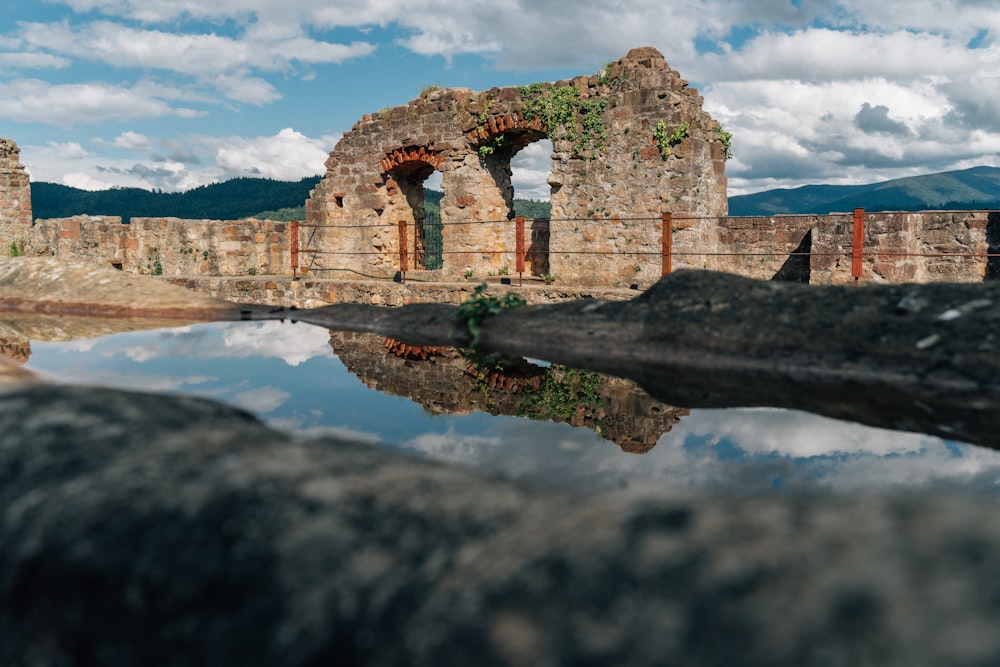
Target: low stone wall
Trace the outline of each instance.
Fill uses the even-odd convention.
[[[866,282],[979,282],[988,276],[990,237],[1000,232],[1000,212],[982,211],[883,212],[866,214],[861,281]],[[815,226],[812,239],[812,282],[819,284],[839,284],[854,281],[851,272],[851,250],[853,242],[853,215],[823,216],[822,223]]]
[[[209,288],[225,298],[299,306],[306,291],[302,282],[292,286],[291,223],[262,220],[188,220],[173,218],[136,218],[124,225],[118,217],[78,216],[70,218],[38,220],[32,225],[8,224],[1,229],[3,246],[17,245],[24,254],[111,264],[128,272],[188,279],[249,277],[248,282]],[[675,217],[672,221],[673,269],[711,269],[765,280],[777,279],[816,284],[841,284],[855,281],[852,275],[853,214],[708,218]],[[549,225],[526,224],[528,290],[542,295],[628,293],[631,286],[645,290],[661,276],[662,220],[613,218],[578,221],[553,220]],[[978,282],[1000,273],[1000,258],[987,257],[1000,248],[1000,212],[983,211],[873,212],[865,215],[865,243],[860,282]],[[338,258],[330,249],[324,249],[323,262],[313,263],[311,228],[299,230],[300,274],[315,293],[305,299],[311,303],[357,302],[402,304],[421,299],[450,302],[483,281],[498,282],[504,273],[514,273],[513,224],[505,224],[495,239],[495,247],[506,248],[508,264],[491,276],[476,274],[464,282],[439,271],[410,272],[428,283],[409,282],[405,286],[384,277],[333,274],[315,269]],[[567,286],[567,275],[576,275],[596,256],[606,258],[603,272],[582,282],[590,287]],[[559,287],[543,285],[533,274],[541,272],[553,274]]]
[[[173,276],[202,276],[291,275],[289,223],[252,219],[231,221],[166,218],[133,218],[130,224],[123,224],[119,217],[99,216],[76,216],[70,218],[37,220],[25,239],[26,255],[54,255],[69,260],[85,260],[114,265],[131,273]]]
[[[480,283],[425,283],[410,281],[404,284],[385,280],[360,280],[354,281],[305,278],[296,280],[280,276],[257,276],[237,278],[213,277],[171,278],[172,283],[218,298],[239,303],[251,303],[284,307],[309,308],[338,303],[357,303],[398,306],[414,303],[442,303],[459,304],[468,299]],[[639,296],[639,291],[628,289],[590,288],[536,284],[527,284],[518,288],[516,278],[511,286],[498,282],[488,283],[487,293],[499,296],[512,291],[516,292],[532,305],[554,303],[578,299],[599,299],[613,301],[623,301]]]

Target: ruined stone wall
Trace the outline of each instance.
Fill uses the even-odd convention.
[[[987,276],[991,263],[986,256],[991,250],[990,236],[1000,232],[1000,220],[994,211],[931,211],[918,213],[896,212],[867,213],[865,217],[865,241],[861,282],[979,282]],[[818,284],[839,284],[852,282],[851,265],[851,252],[853,241],[853,214],[822,216],[812,235],[812,282]]]
[[[32,222],[32,209],[29,177],[19,159],[19,149],[14,141],[0,137],[0,241],[3,251],[15,253],[20,252],[21,243]]]
[[[527,271],[534,274],[551,273],[569,284],[612,285],[635,282],[651,283],[659,274],[636,266],[635,257],[609,254],[615,248],[658,246],[660,217],[663,212],[703,217],[680,233],[678,243],[715,243],[714,219],[726,213],[725,142],[719,126],[702,108],[702,99],[666,62],[658,51],[647,47],[634,50],[599,74],[548,84],[476,92],[466,89],[432,90],[408,104],[363,117],[329,154],[326,175],[307,202],[307,219],[316,229],[313,244],[355,253],[315,263],[327,275],[391,276],[398,268],[398,221],[406,221],[410,233],[406,239],[417,269],[429,266],[423,219],[423,181],[436,170],[442,174],[443,266],[435,271],[440,277],[481,276],[513,270],[515,245],[510,159],[526,146],[545,137],[552,139],[551,186],[552,220],[529,229],[535,251]],[[661,149],[657,133],[674,133],[680,138]]]
[[[26,236],[26,254],[55,256],[115,265],[128,272],[172,276],[194,276],[291,275],[289,223],[258,220],[221,221],[217,220],[188,220],[173,218],[132,218],[131,224],[122,224],[120,218],[105,216],[77,216],[69,218],[38,220]]]

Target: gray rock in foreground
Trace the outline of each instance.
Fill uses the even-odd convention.
[[[7,665],[855,665],[983,665],[1000,663],[1000,515],[993,500],[975,496],[841,497],[781,494],[745,497],[623,493],[585,497],[554,494],[356,443],[302,440],[270,430],[243,412],[201,400],[39,384],[0,391],[0,664]]]

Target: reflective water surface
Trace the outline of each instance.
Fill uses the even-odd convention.
[[[590,489],[645,485],[667,488],[716,487],[739,490],[818,488],[857,492],[950,486],[983,490],[1000,489],[1000,452],[917,434],[891,432],[792,411],[770,409],[688,410],[658,403],[630,381],[523,360],[486,368],[450,349],[412,348],[380,337],[338,333],[304,324],[238,322],[133,332],[62,342],[2,341],[0,352],[57,382],[103,385],[137,390],[200,395],[243,407],[276,427],[312,434],[336,434],[549,485]]]

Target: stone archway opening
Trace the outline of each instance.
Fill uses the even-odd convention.
[[[548,142],[547,134],[531,128],[513,128],[494,135],[478,146],[480,158],[483,166],[493,178],[507,207],[507,217],[512,220],[516,215],[514,203],[514,187],[512,177],[512,165],[516,156],[526,148],[543,140]],[[551,164],[551,149],[548,156]]]
[[[538,207],[521,207],[525,200],[548,203],[551,199],[552,187],[549,182],[552,169],[553,144],[549,138],[543,138],[527,145],[513,156],[511,160],[512,181],[515,204],[515,214],[531,218],[548,216],[536,215],[539,211]]]
[[[528,190],[528,198],[548,201],[552,190],[548,183],[552,160],[552,144],[546,133],[534,128],[511,128],[495,135],[479,146],[481,162],[493,178],[506,205],[506,216],[509,221],[522,214],[529,221],[526,230],[526,265],[529,275],[544,276],[549,273],[549,218],[535,215],[536,211],[519,211],[515,199],[517,195],[515,183]]]
[[[401,198],[400,207],[408,224],[408,239],[414,270],[435,270],[443,267],[443,259],[442,226],[440,213],[436,206],[432,211],[427,211],[425,184],[436,170],[432,164],[422,160],[408,160],[393,167],[387,174],[392,182],[388,183],[390,196],[394,195],[393,189],[398,189],[398,194]]]

